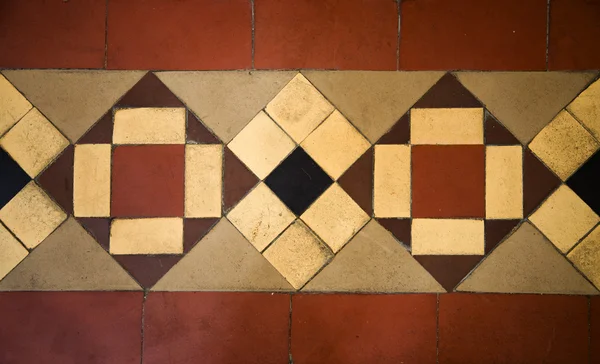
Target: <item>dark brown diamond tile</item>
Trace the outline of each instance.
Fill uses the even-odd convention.
[[[227,148],[224,148],[224,170],[223,191],[224,195],[223,197],[224,211],[228,210],[237,204],[259,181],[257,177]]]
[[[38,178],[38,182],[59,205],[69,214],[73,214],[73,173],[74,151],[74,146],[70,144],[63,152],[54,163],[51,164]]]
[[[368,215],[372,215],[373,211],[372,205],[373,193],[373,173],[374,163],[373,148],[370,148],[338,179],[338,183]]]
[[[523,163],[523,189],[524,211],[524,216],[527,216],[540,205],[542,201],[561,184],[561,180],[552,172],[527,148],[524,150]]]

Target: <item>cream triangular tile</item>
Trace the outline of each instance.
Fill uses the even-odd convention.
[[[161,72],[157,73],[158,78],[169,87],[220,139],[227,143],[274,97],[294,76],[297,72],[289,71],[215,71],[211,72],[193,71],[191,72]]]
[[[290,291],[294,290],[281,274],[239,233],[227,219],[223,218],[186,256],[163,277],[159,280],[152,290],[157,291],[190,291],[207,290],[230,291],[240,290],[255,291]]]
[[[335,105],[372,143],[376,142],[383,134],[393,126],[416,101],[443,76],[444,72],[385,72],[363,71],[303,71],[304,75]]]
[[[144,75],[143,71],[58,70],[3,70],[3,74],[12,84],[58,128],[73,142],[78,139],[127,91]]]
[[[70,218],[29,254],[30,255],[0,282],[0,291],[46,291],[127,290],[140,290],[140,287],[74,219]]]
[[[356,292],[445,292],[438,282],[424,269],[392,235],[374,220],[370,221],[337,255],[330,264],[326,267],[304,287],[303,291],[333,291]]]
[[[591,81],[595,74],[591,72],[572,73],[562,72],[459,72],[455,74],[463,85],[479,98],[492,114],[523,143],[527,143],[555,117],[559,111],[575,98],[580,91]]]
[[[465,281],[457,287],[457,291],[482,292],[515,293],[581,294],[598,294],[597,290],[567,261],[538,230],[526,221],[513,235],[495,249]]]

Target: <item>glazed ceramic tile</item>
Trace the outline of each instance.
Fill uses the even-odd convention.
[[[488,112],[486,115],[484,126],[484,137],[486,145],[520,145],[520,141]]]
[[[406,145],[375,145],[374,180],[374,186],[373,199],[374,213],[376,217],[410,217],[411,191],[411,175],[410,146]]]
[[[489,219],[511,219],[523,217],[523,191],[522,146],[488,146],[486,149],[486,217]]]
[[[567,184],[596,214],[600,214],[600,193],[598,193],[598,184],[600,181],[600,176],[598,173],[600,166],[600,153],[597,153],[589,159],[567,180]]]
[[[119,99],[115,106],[119,108],[155,108],[159,107],[170,108],[175,108],[184,107],[184,105],[155,74],[151,72],[147,72],[140,80]]]
[[[0,148],[0,169],[2,172],[0,175],[0,185],[2,186],[0,189],[0,209],[7,203],[24,187],[28,184],[31,179],[29,176],[7,152]]]
[[[597,80],[584,91],[572,102],[568,105],[567,110],[573,114],[597,139],[600,139],[600,81]]]
[[[73,183],[73,203],[74,215],[80,217],[105,217],[110,216],[110,197],[111,175],[111,144],[88,144],[86,145],[76,145],[74,154]]]
[[[528,149],[524,149],[523,164],[523,193],[524,215],[528,215],[542,203],[549,194],[561,185],[562,181],[547,167]]]
[[[598,264],[600,260],[600,227],[597,226],[594,230],[581,241],[567,256],[570,261],[597,287],[600,287],[600,268]]]
[[[484,255],[484,224],[482,220],[442,219],[413,219],[412,224],[412,253],[415,255]]]
[[[186,112],[184,108],[134,108],[132,109],[116,109],[114,116],[114,120],[113,143],[118,144],[185,144]]]
[[[11,85],[9,81],[0,74],[0,136],[8,130],[30,110],[32,106],[15,87]]]
[[[222,154],[223,149],[222,145],[187,145],[185,152],[185,217],[221,217],[222,189]]]
[[[413,108],[479,108],[483,106],[479,100],[467,89],[460,83],[454,75],[450,73],[445,73],[413,106]]]
[[[370,216],[373,214],[373,182],[374,160],[374,149],[370,148],[339,178],[337,182],[352,199]]]
[[[183,253],[183,220],[180,218],[149,218],[145,219],[116,219],[112,221],[110,232],[110,254],[179,254]]]
[[[223,211],[228,211],[240,201],[259,181],[259,180],[235,155],[229,148],[223,147],[223,161],[224,165],[223,178]]]
[[[187,120],[186,139],[187,143],[194,144],[220,144],[219,139],[197,118],[192,112],[188,110],[187,115]]]
[[[444,108],[422,109],[414,108],[411,112],[411,144],[483,144],[483,108]]]
[[[0,250],[2,251],[2,255],[0,255],[0,281],[3,278],[28,255],[28,251],[21,244],[4,226],[0,224]]]

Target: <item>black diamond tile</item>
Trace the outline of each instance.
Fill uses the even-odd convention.
[[[567,180],[567,185],[589,206],[593,209],[595,213],[600,214],[600,151],[593,156],[573,175]]]
[[[2,149],[0,149],[0,209],[6,205],[31,179],[23,169]]]
[[[301,215],[333,182],[332,180],[302,148],[298,147],[264,180],[265,184],[286,204],[289,209],[297,215]]]

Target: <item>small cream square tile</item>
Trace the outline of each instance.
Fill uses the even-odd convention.
[[[563,110],[537,135],[529,145],[530,149],[549,167],[564,181],[581,166],[599,147],[598,143],[589,132],[566,111]]]
[[[484,233],[484,224],[483,220],[452,219],[412,219],[412,251],[413,255],[483,255],[485,246]]]
[[[82,144],[80,145],[75,145],[74,162],[73,197],[74,216],[81,217],[110,217],[111,166],[111,144]]]
[[[223,148],[220,144],[206,144],[204,145],[186,145],[185,156],[185,216],[194,218],[209,217],[221,217],[222,195]]]
[[[257,250],[262,251],[295,219],[294,215],[265,184],[261,182],[241,201],[230,211],[227,217],[238,230],[255,246]]]
[[[264,179],[295,147],[295,143],[285,133],[268,115],[261,111],[228,145],[231,151],[255,173],[260,179]]]
[[[302,74],[298,73],[279,93],[266,107],[266,112],[298,143],[302,142],[327,116],[333,112],[334,108],[323,96]]]
[[[69,141],[35,108],[27,113],[19,122],[0,139],[0,144],[13,158],[23,169],[28,175],[34,178],[53,161],[53,159],[69,145]]]
[[[486,217],[489,219],[519,219],[523,217],[523,187],[522,146],[488,146],[486,149]]]
[[[318,199],[302,214],[301,219],[336,253],[369,221],[369,217],[337,183],[333,183]]]
[[[29,102],[4,76],[0,75],[0,136],[8,130],[30,110],[32,106]]]
[[[600,226],[597,226],[587,237],[569,253],[567,257],[596,287],[600,288]]]
[[[334,180],[338,178],[370,147],[370,143],[336,110],[301,143],[302,147]]]
[[[375,145],[374,190],[374,215],[377,217],[410,217],[411,211],[411,150],[409,145]]]
[[[567,108],[583,125],[587,127],[596,138],[600,140],[600,80],[597,80],[576,98]]]
[[[110,235],[110,253],[117,255],[142,254],[183,254],[183,218],[141,218],[139,219],[114,219],[111,224]]]
[[[186,136],[186,112],[185,108],[134,108],[130,109],[119,109],[115,111],[114,117],[113,144],[184,144]]]
[[[420,109],[416,108],[411,110],[410,118],[411,122],[411,144],[430,144],[451,145],[456,144],[460,145],[483,144],[483,124],[484,112],[483,108],[432,108]]]
[[[67,218],[66,214],[46,195],[45,192],[32,181],[0,210],[0,219],[16,236],[27,248],[33,248],[37,246]]]
[[[327,247],[300,221],[296,221],[285,230],[282,235],[275,240],[263,254],[266,259],[286,278],[294,288],[299,289],[316,273],[322,268],[333,255]]]
[[[564,253],[568,251],[586,234],[600,221],[598,215],[566,185],[562,185],[541,205],[539,209],[532,214],[529,219],[552,243]]]
[[[0,281],[17,265],[28,255],[28,251],[19,242],[4,226],[0,224]]]

